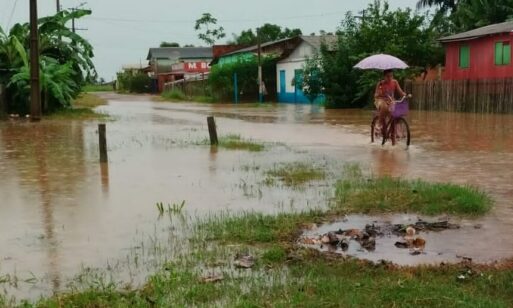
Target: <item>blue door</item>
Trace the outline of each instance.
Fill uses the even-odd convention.
[[[283,102],[286,95],[286,71],[284,70],[280,70],[280,89],[279,98],[280,102]]]

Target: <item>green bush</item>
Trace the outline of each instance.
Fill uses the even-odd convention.
[[[164,91],[161,96],[166,100],[177,101],[183,101],[187,100],[187,98],[185,94],[180,89],[176,88],[173,89]]]
[[[129,73],[123,72],[125,73],[119,73],[117,78],[118,84],[118,91],[124,92],[135,93],[150,93],[152,88],[152,80],[147,74],[143,73],[139,73],[135,74]]]
[[[234,74],[237,73],[238,85],[238,90],[241,95],[241,100],[255,100],[258,96],[258,63],[256,58],[222,65],[214,65],[209,77],[209,84],[214,94],[222,100],[229,100],[233,97],[234,87]],[[275,93],[276,79],[276,59],[273,57],[266,57],[262,62],[263,79],[269,94]]]

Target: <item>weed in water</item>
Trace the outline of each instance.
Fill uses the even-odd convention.
[[[252,152],[260,152],[264,150],[264,145],[255,142],[251,140],[246,140],[242,138],[238,135],[227,135],[219,138],[219,147],[231,150],[244,150]]]
[[[159,216],[163,216],[163,214],[167,212],[167,213],[171,215],[174,214],[181,214],[185,205],[185,200],[180,203],[176,203],[170,204],[167,205],[167,209],[165,209],[164,204],[165,203],[160,202],[156,203],[156,206],[159,212]]]
[[[305,163],[295,162],[297,163],[289,163],[278,166],[276,166],[272,169],[266,172],[266,177],[264,180],[264,184],[271,186],[276,184],[276,181],[278,181],[289,187],[298,187],[308,182],[312,181],[316,181],[325,179],[326,175],[324,171],[312,165]]]

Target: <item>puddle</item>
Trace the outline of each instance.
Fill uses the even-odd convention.
[[[312,230],[305,231],[298,241],[301,245],[325,252],[337,253],[374,262],[386,261],[401,265],[411,266],[425,264],[435,265],[443,263],[457,263],[462,262],[464,258],[470,258],[476,263],[490,263],[498,260],[493,257],[494,253],[488,250],[490,243],[486,242],[480,242],[483,237],[483,233],[487,233],[489,229],[477,222],[473,221],[451,219],[449,223],[453,226],[445,230],[422,230],[417,228],[416,235],[410,238],[414,239],[419,238],[425,240],[425,247],[398,248],[395,243],[405,243],[406,234],[396,232],[393,225],[413,226],[420,221],[432,223],[437,222],[447,222],[447,218],[421,218],[411,215],[395,215],[383,217],[376,217],[352,215],[347,217],[343,221],[320,226]],[[375,239],[375,245],[365,249],[356,238],[364,233],[367,225],[375,228],[381,233],[376,235],[370,234],[371,239]],[[343,236],[338,236],[344,240],[344,245],[332,245],[321,242],[324,235],[336,233],[342,234],[341,230],[346,231]],[[357,231],[361,233],[351,238]]]

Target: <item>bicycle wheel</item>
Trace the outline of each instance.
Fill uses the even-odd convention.
[[[410,146],[411,139],[411,135],[409,125],[407,121],[403,118],[402,117],[394,119],[392,131],[390,134],[390,138],[394,141],[395,141],[395,145],[406,149]]]
[[[382,133],[381,126],[379,122],[379,117],[377,116],[375,116],[372,122],[371,127],[371,143],[373,143],[377,140],[383,139],[382,138]]]

